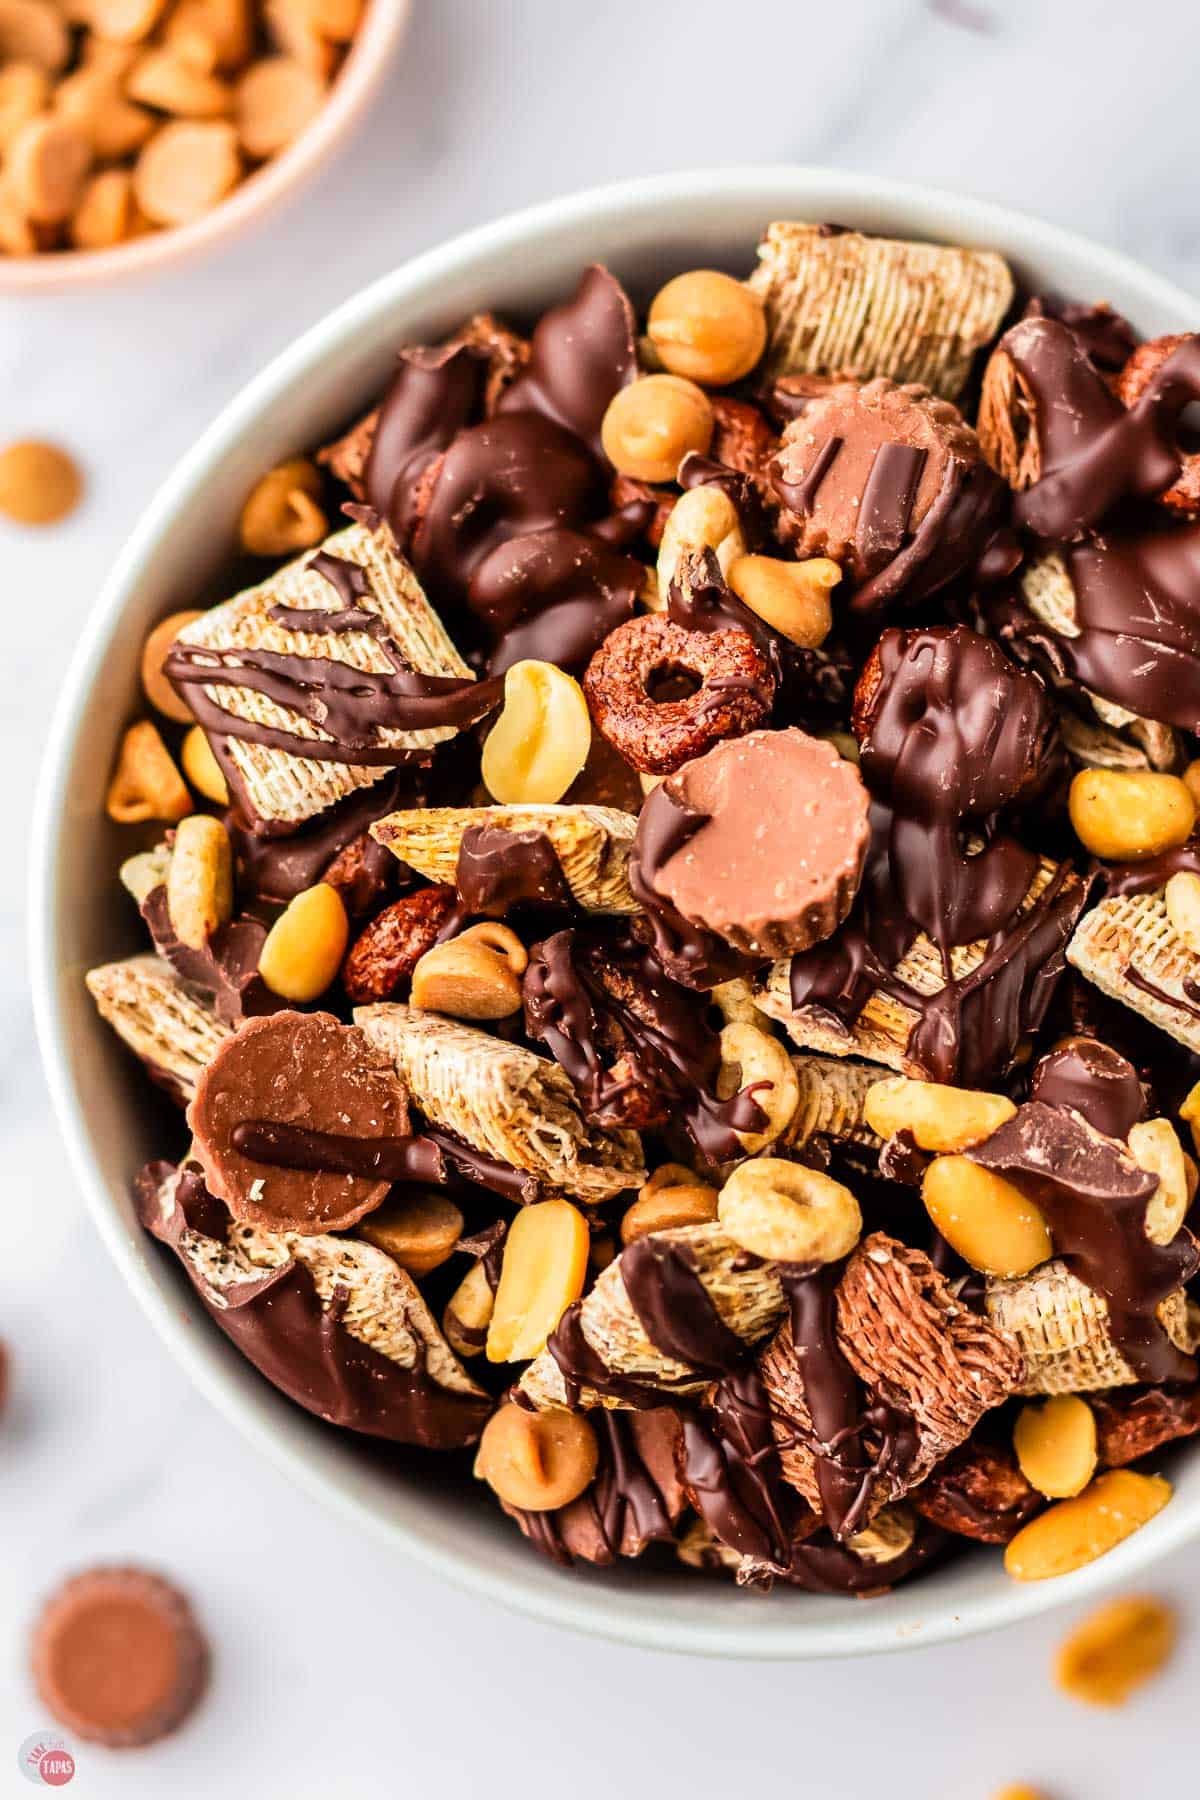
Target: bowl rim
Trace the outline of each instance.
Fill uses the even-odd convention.
[[[195,1333],[190,1312],[136,1253],[91,1149],[87,1118],[73,1083],[60,1008],[54,925],[60,902],[56,864],[68,819],[65,798],[86,698],[101,673],[105,651],[146,560],[164,540],[174,516],[204,484],[210,468],[313,368],[344,350],[359,330],[408,296],[427,298],[437,284],[497,251],[516,252],[569,227],[576,229],[616,212],[632,220],[714,197],[788,214],[831,217],[839,204],[906,215],[895,229],[936,235],[951,223],[975,241],[1022,245],[1016,257],[1086,263],[1102,292],[1136,290],[1146,306],[1186,320],[1196,315],[1197,301],[1180,286],[1083,236],[1009,208],[918,184],[810,166],[748,166],[677,172],[599,186],[512,213],[454,238],[380,277],[327,315],[281,352],[222,410],[158,488],[115,563],[77,645],[55,707],[34,800],[29,887],[29,951],[36,1030],[52,1103],[73,1169],[105,1246],[161,1338],[208,1399],[280,1468],[321,1501],[458,1586],[541,1621],[641,1648],[760,1660],[802,1659],[878,1653],[944,1642],[1003,1627],[1109,1589],[1200,1534],[1200,1499],[1167,1507],[1153,1522],[1107,1556],[1052,1583],[1010,1584],[956,1606],[952,1593],[918,1628],[871,1616],[875,1609],[848,1605],[845,1620],[805,1623],[802,1605],[762,1632],[728,1594],[727,1617],[715,1622],[636,1601],[632,1585],[608,1593],[585,1580],[525,1581],[461,1547],[432,1541],[419,1524],[385,1513],[302,1452],[298,1435],[284,1430],[265,1401],[270,1389],[240,1391],[223,1360],[220,1333]]]
[[[0,257],[0,295],[57,292],[80,289],[90,284],[154,273],[187,260],[236,235],[299,188],[363,118],[390,67],[392,55],[411,18],[412,0],[368,0],[363,20],[314,120],[285,150],[258,167],[211,210],[187,224],[165,228],[107,249],[58,251],[18,257]]]

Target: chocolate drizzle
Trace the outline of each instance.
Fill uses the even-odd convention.
[[[742,1364],[750,1353],[747,1345],[725,1324],[699,1276],[690,1247],[661,1234],[649,1233],[627,1246],[620,1258],[621,1275],[628,1298],[647,1336],[661,1353],[713,1379],[719,1379]]]
[[[1106,1299],[1112,1338],[1139,1380],[1155,1383],[1196,1379],[1196,1362],[1175,1348],[1156,1315],[1160,1304],[1200,1270],[1200,1250],[1185,1231],[1166,1246],[1154,1244],[1145,1234],[1146,1207],[1158,1187],[1156,1177],[1139,1168],[1116,1144],[1093,1134],[1069,1112],[1035,1099],[989,1138],[965,1153],[971,1160],[1002,1175],[1038,1206],[1048,1222],[1056,1251],[1074,1274]]]
[[[263,1119],[248,1119],[234,1127],[231,1140],[236,1151],[255,1162],[317,1173],[340,1174],[398,1182],[441,1183],[446,1179],[444,1158],[437,1144],[421,1134],[367,1139]]]
[[[677,1111],[700,1148],[715,1162],[741,1154],[736,1132],[761,1130],[766,1118],[749,1089],[723,1100],[715,1091],[720,1064],[719,1042],[693,995],[668,978],[652,951],[623,937],[589,939],[579,927],[559,931],[533,947],[524,980],[526,1027],[530,1036],[543,1042],[577,1088],[589,1118],[601,1125],[623,1123],[631,1090],[641,1090],[663,1121]]]
[[[200,950],[181,943],[171,923],[165,884],[159,884],[148,893],[140,909],[157,950],[185,981],[211,996],[217,1017],[233,1025],[248,1017],[270,1014],[286,1007],[289,1003],[271,992],[258,974],[259,959],[268,928],[255,918],[242,916],[221,927]]]
[[[613,1399],[633,1408],[646,1409],[661,1406],[672,1385],[657,1376],[654,1382],[636,1380],[612,1370],[584,1336],[581,1319],[581,1301],[576,1301],[567,1307],[547,1341],[547,1349],[562,1374],[567,1407],[577,1409],[589,1389],[602,1398]]]
[[[768,1399],[756,1370],[750,1366],[728,1376],[718,1384],[707,1407],[682,1414],[684,1476],[699,1515],[722,1543],[744,1556],[773,1567],[787,1567],[800,1504],[797,1496],[783,1479]]]

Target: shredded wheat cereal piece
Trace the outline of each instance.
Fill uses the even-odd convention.
[[[153,954],[143,954],[89,970],[85,981],[100,1013],[126,1045],[186,1103],[193,1098],[198,1077],[232,1033],[203,998],[185,984],[168,963]]]
[[[1067,959],[1088,981],[1192,1050],[1200,1053],[1200,1020],[1188,986],[1200,980],[1200,957],[1190,950],[1169,923],[1163,889],[1139,895],[1119,895],[1105,898],[1082,917],[1067,948]]]
[[[543,833],[548,838],[572,895],[581,906],[590,911],[626,914],[639,910],[627,880],[628,859],[638,821],[631,815],[611,807],[586,804],[548,804],[420,809],[390,813],[370,828],[376,840],[429,880],[453,885],[463,835],[472,827]]]
[[[1018,1344],[1025,1361],[1025,1376],[1018,1391],[1023,1394],[1079,1393],[1134,1383],[1139,1379],[1112,1340],[1108,1326],[1108,1306],[1103,1297],[1076,1276],[1057,1258],[1018,1278],[987,1277],[986,1307],[989,1320]],[[1189,1353],[1196,1345],[1182,1288],[1159,1305],[1158,1318],[1177,1348]]]

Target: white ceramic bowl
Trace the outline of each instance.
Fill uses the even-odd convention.
[[[990,205],[866,177],[807,169],[744,169],[657,177],[553,202],[470,233],[386,276],[293,344],[214,423],[157,495],[99,599],[62,694],[42,779],[32,860],[32,964],[38,1026],[50,1086],[78,1176],[105,1243],[166,1344],[211,1399],[295,1479],[341,1510],[350,1529],[365,1529],[464,1586],[545,1620],[644,1646],[723,1656],[797,1658],[875,1652],[954,1638],[1007,1623],[1119,1583],[1200,1532],[1200,1450],[1175,1456],[1176,1497],[1156,1520],[1108,1557],[1059,1582],[1018,1586],[1005,1576],[998,1551],[968,1552],[925,1578],[871,1604],[782,1591],[765,1600],[717,1582],[632,1569],[566,1574],[542,1558],[466,1483],[444,1486],[427,1464],[387,1458],[322,1425],[279,1396],[224,1339],[193,1297],[176,1265],[138,1228],[128,1195],[129,1178],[146,1157],[158,1154],[142,1076],[94,1012],[81,977],[88,966],[139,946],[132,912],[114,877],[122,839],[102,815],[105,783],[121,724],[137,710],[137,656],[148,627],[167,612],[188,605],[231,550],[241,498],[264,467],[331,434],[381,388],[399,343],[435,338],[477,307],[527,314],[566,292],[585,262],[603,259],[643,294],[657,278],[698,263],[747,270],[760,229],[772,217],[826,219],[883,232],[1000,248],[1031,286],[1113,303],[1148,334],[1193,327],[1197,305],[1180,289],[1069,233]]]

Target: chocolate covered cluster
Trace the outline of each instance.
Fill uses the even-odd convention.
[[[790,223],[771,226],[750,279],[689,269],[647,298],[598,265],[536,320],[475,316],[440,343],[402,346],[385,392],[335,441],[266,475],[279,539],[259,581],[216,608],[179,614],[148,643],[143,673],[153,712],[126,731],[108,803],[123,828],[154,826],[120,871],[146,929],[147,951],[88,974],[97,1006],[185,1118],[163,1116],[164,1157],[138,1178],[138,1208],[224,1334],[278,1389],[333,1427],[463,1458],[532,1544],[565,1566],[633,1559],[809,1591],[878,1594],[972,1540],[1002,1546],[1018,1580],[1063,1567],[1063,1502],[1097,1521],[1069,1538],[1097,1553],[1166,1504],[1158,1450],[1200,1429],[1194,1169],[1184,1128],[1200,1104],[1200,852],[1194,839],[1200,643],[1192,618],[1200,488],[1184,415],[1200,380],[1196,337],[1145,343],[1105,309],[1018,297],[999,256]],[[243,547],[262,552],[260,505],[243,516]]]

